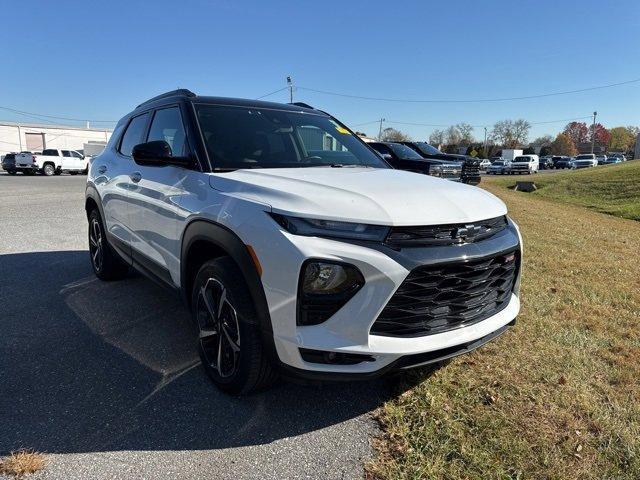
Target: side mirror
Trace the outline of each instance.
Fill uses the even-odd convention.
[[[132,152],[132,156],[135,162],[140,165],[157,166],[169,165],[184,166],[189,166],[192,160],[188,157],[174,157],[170,146],[166,141],[158,140],[139,144],[133,147]]]
[[[393,160],[393,158],[391,154],[385,153],[386,154],[381,154],[381,156],[384,160],[389,162]]]

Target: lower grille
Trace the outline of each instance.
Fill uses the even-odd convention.
[[[512,292],[519,263],[519,256],[517,250],[494,256],[454,263],[418,267],[411,272],[397,290],[371,327],[371,334],[386,336],[421,336],[439,333],[469,325],[485,319],[495,314],[507,306]]]

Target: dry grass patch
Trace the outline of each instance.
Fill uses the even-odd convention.
[[[519,223],[525,243],[522,307],[517,326],[473,354],[460,357],[427,379],[416,372],[406,378],[405,392],[379,409],[379,419],[385,435],[377,443],[378,457],[366,467],[369,478],[508,479],[640,479],[640,223],[604,215],[575,206],[550,202],[533,195],[514,192],[489,183],[484,185],[505,200],[514,219]]]
[[[25,475],[34,473],[44,468],[46,462],[45,457],[43,454],[36,452],[24,450],[19,450],[21,451],[13,452],[8,456],[0,460],[0,474],[14,476],[19,478]]]

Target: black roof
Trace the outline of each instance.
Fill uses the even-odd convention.
[[[137,106],[136,109],[154,103],[164,103],[161,101],[175,100],[180,98],[188,100],[193,103],[203,103],[221,105],[249,107],[271,109],[275,109],[299,112],[304,111],[308,113],[312,113],[326,115],[323,111],[317,110],[306,104],[300,103],[288,104],[250,99],[210,96],[200,96],[187,89],[178,89],[161,94],[146,101]]]

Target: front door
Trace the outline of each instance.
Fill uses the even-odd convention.
[[[181,247],[179,233],[179,223],[184,220],[181,216],[179,207],[181,199],[185,192],[182,185],[190,170],[184,168],[170,165],[157,166],[139,165],[134,163],[130,175],[128,223],[132,234],[132,253],[134,261],[169,283],[177,284],[179,280],[179,263]],[[162,140],[167,142],[171,148],[173,156],[186,156],[189,150],[180,109],[177,105],[155,111],[146,141]]]

